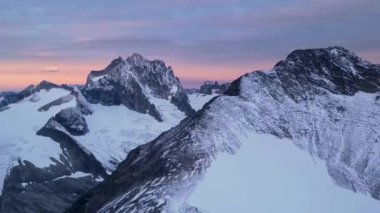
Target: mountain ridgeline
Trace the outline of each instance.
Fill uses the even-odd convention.
[[[380,110],[380,66],[364,61],[350,51],[340,47],[332,47],[323,49],[298,50],[291,53],[285,60],[280,62],[270,71],[249,73],[234,81],[224,95],[214,98],[194,115],[187,118],[174,128],[162,134],[154,140],[131,151],[126,159],[109,178],[94,188],[71,207],[67,212],[198,212],[202,211],[186,204],[187,199],[201,181],[209,167],[220,153],[234,154],[238,151],[243,142],[250,139],[250,135],[261,134],[269,134],[280,138],[289,139],[301,149],[326,162],[328,173],[337,185],[353,191],[371,195],[375,199],[380,200]]]
[[[44,81],[36,86],[30,86],[21,92],[2,94],[0,98],[0,115],[10,120],[21,120],[16,127],[1,123],[0,161],[4,164],[0,168],[0,213],[66,212],[70,213],[87,212],[154,212],[185,213],[204,212],[199,208],[188,204],[188,199],[204,178],[208,170],[221,154],[235,155],[244,143],[254,143],[254,135],[265,134],[290,141],[300,149],[325,162],[328,173],[336,185],[352,191],[370,195],[373,199],[380,200],[380,66],[363,60],[347,49],[340,47],[331,47],[322,49],[295,50],[286,59],[277,63],[271,70],[265,72],[259,71],[248,73],[229,84],[219,84],[215,82],[206,82],[195,96],[209,101],[196,113],[190,104],[189,99],[178,78],[174,76],[173,70],[160,60],[149,60],[136,53],[125,59],[120,57],[114,60],[103,70],[90,72],[85,86],[60,86]],[[20,113],[26,112],[30,118],[19,118]]]

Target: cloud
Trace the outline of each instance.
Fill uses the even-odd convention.
[[[0,74],[15,75],[26,74],[24,75],[30,74],[47,73],[56,73],[60,72],[60,69],[57,67],[46,67],[40,70],[37,70],[37,71],[34,69],[20,68],[16,66],[14,67],[13,67],[8,70],[0,70]],[[7,66],[9,66],[8,64]],[[21,69],[23,70],[20,70]]]
[[[45,73],[55,73],[60,71],[61,70],[57,67],[47,67],[41,70],[40,71],[40,72]]]

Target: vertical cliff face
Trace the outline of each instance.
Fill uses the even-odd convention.
[[[163,61],[156,60],[150,61],[137,54],[135,54],[125,59],[119,58],[115,59],[107,68],[101,71],[94,71],[89,74],[86,85],[82,92],[91,103],[99,103],[105,105],[120,105],[122,104],[131,109],[141,113],[148,113],[156,119],[162,122],[162,118],[157,107],[151,99],[156,98],[168,100],[180,110],[189,115],[195,112],[190,106],[188,98],[181,85],[178,78],[175,77],[171,68],[166,66]]]

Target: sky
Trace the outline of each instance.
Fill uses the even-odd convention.
[[[80,0],[72,1],[54,0],[20,0],[16,1],[0,0],[0,90],[9,90],[20,89],[32,83],[37,83],[44,79],[57,83],[80,84],[85,83],[87,75],[91,70],[102,70],[115,58],[119,56],[126,57],[137,52],[149,59],[161,59],[171,66],[185,87],[197,87],[205,80],[231,81],[248,72],[258,70],[268,70],[278,61],[283,59],[295,49],[318,48],[333,46],[342,46],[354,51],[359,56],[374,63],[380,63],[380,1],[376,0],[246,0],[117,0]]]

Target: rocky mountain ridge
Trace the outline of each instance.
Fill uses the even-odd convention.
[[[199,183],[212,163],[220,153],[234,154],[239,151],[242,141],[249,140],[250,136],[257,134],[268,134],[291,140],[298,147],[325,162],[329,174],[336,184],[352,191],[371,195],[375,199],[380,200],[380,159],[379,126],[380,114],[378,109],[380,105],[380,66],[364,61],[351,52],[341,47],[333,47],[322,49],[298,50],[291,53],[286,60],[280,62],[269,72],[253,72],[245,75],[234,81],[224,95],[216,97],[209,102],[196,114],[187,118],[174,128],[162,134],[158,138],[131,151],[127,158],[109,178],[93,189],[66,212],[129,212],[133,211],[154,212],[199,212],[198,208],[188,206],[186,202],[189,196]]]

